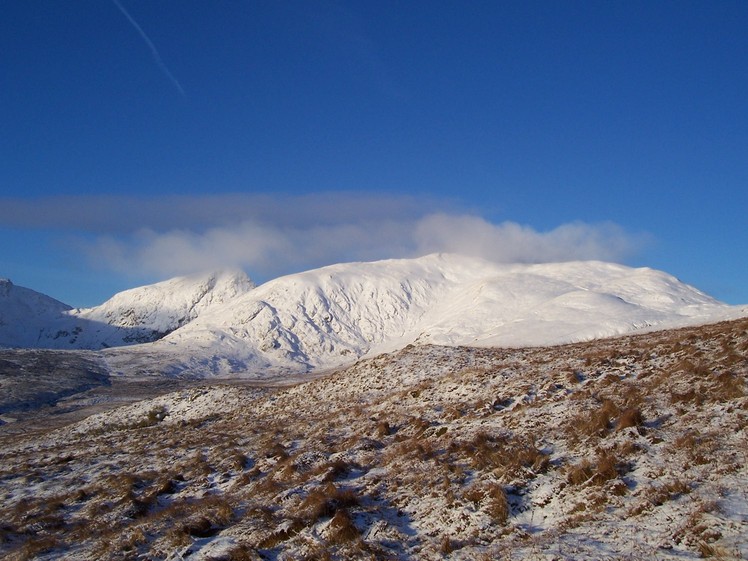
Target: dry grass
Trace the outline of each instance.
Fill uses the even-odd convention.
[[[8,561],[29,561],[52,551],[63,543],[59,539],[53,536],[43,536],[34,536],[28,539],[19,550],[12,556],[8,558]]]
[[[341,544],[353,541],[360,538],[360,532],[353,522],[347,510],[343,508],[336,511],[328,526],[329,541],[333,544]]]
[[[453,458],[453,462],[464,460],[469,461],[474,469],[481,471],[490,471],[503,480],[508,482],[516,478],[533,477],[546,471],[550,465],[548,456],[539,449],[531,437],[527,438],[515,439],[508,436],[496,435],[481,431],[467,442],[453,442],[448,451]]]
[[[680,479],[675,480],[657,486],[653,486],[647,495],[647,499],[655,506],[660,506],[669,501],[691,492],[691,486],[686,482]]]
[[[620,430],[632,427],[638,428],[642,427],[644,423],[644,419],[640,409],[637,407],[632,407],[621,412],[616,422],[616,429]]]
[[[606,399],[594,410],[582,413],[571,419],[569,431],[581,436],[594,437],[601,437],[606,435],[614,426],[614,421],[620,413],[620,409],[611,399]]]
[[[315,522],[322,518],[333,517],[338,510],[357,506],[360,500],[354,491],[347,489],[342,489],[329,482],[324,485],[313,489],[302,502],[299,509],[305,519],[311,522]]]
[[[612,451],[606,450],[599,453],[594,461],[585,459],[578,463],[568,466],[566,473],[567,482],[572,485],[581,485],[588,484],[601,485],[618,477],[622,470],[621,464],[617,460]]]
[[[480,508],[490,516],[494,522],[500,525],[506,524],[510,514],[510,509],[508,499],[506,493],[501,485],[496,482],[481,482],[472,485],[464,490],[463,494],[463,498],[473,504],[476,508]]]

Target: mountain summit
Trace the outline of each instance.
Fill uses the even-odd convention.
[[[11,280],[2,278],[0,282],[0,347],[34,347],[38,346],[41,330],[55,322],[71,309],[71,307],[50,297],[30,289],[15,285]]]
[[[69,315],[90,322],[115,327],[117,332],[129,333],[129,339],[138,342],[147,342],[154,341],[189,323],[213,307],[226,303],[252,290],[256,286],[243,271],[220,271],[176,278],[154,284],[120,292],[104,303],[93,308],[73,310]],[[112,341],[105,341],[108,346],[119,346],[116,336]]]

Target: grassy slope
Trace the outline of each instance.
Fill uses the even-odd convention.
[[[361,362],[341,372],[289,388],[261,390],[226,386],[191,389],[89,418],[79,424],[23,438],[0,451],[0,555],[5,559],[135,559],[144,554],[148,559],[498,559],[684,559],[701,557],[740,558],[748,555],[748,387],[748,319],[721,324],[549,348],[513,350],[415,347]]]

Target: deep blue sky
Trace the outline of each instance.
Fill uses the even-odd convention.
[[[382,2],[283,2],[160,0],[12,0],[3,4],[0,34],[0,275],[75,305],[92,305],[125,288],[206,266],[239,265],[258,279],[339,260],[411,255],[428,250],[470,248],[470,236],[486,236],[480,255],[525,260],[600,258],[663,269],[726,302],[748,303],[748,2]],[[507,222],[522,226],[520,237],[507,234]],[[570,224],[582,232],[566,236]]]

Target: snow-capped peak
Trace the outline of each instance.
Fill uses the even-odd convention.
[[[73,310],[70,315],[124,328],[137,328],[148,329],[157,333],[166,334],[191,321],[211,306],[225,302],[254,288],[254,284],[243,271],[231,271],[227,270],[174,278],[169,280],[120,292],[101,305],[92,308]]]
[[[50,297],[30,289],[13,284],[10,279],[2,278],[0,282],[0,347],[32,347],[37,345],[40,329],[54,321],[71,307]]]
[[[228,301],[253,289],[255,285],[243,271],[226,270],[185,276],[121,292],[99,306],[82,309],[75,309],[27,289],[13,287],[17,303],[11,306],[7,301],[0,309],[0,322],[7,324],[5,332],[0,332],[0,346],[15,346],[49,348],[98,349],[105,347],[129,345],[154,341],[190,322],[210,308]]]

